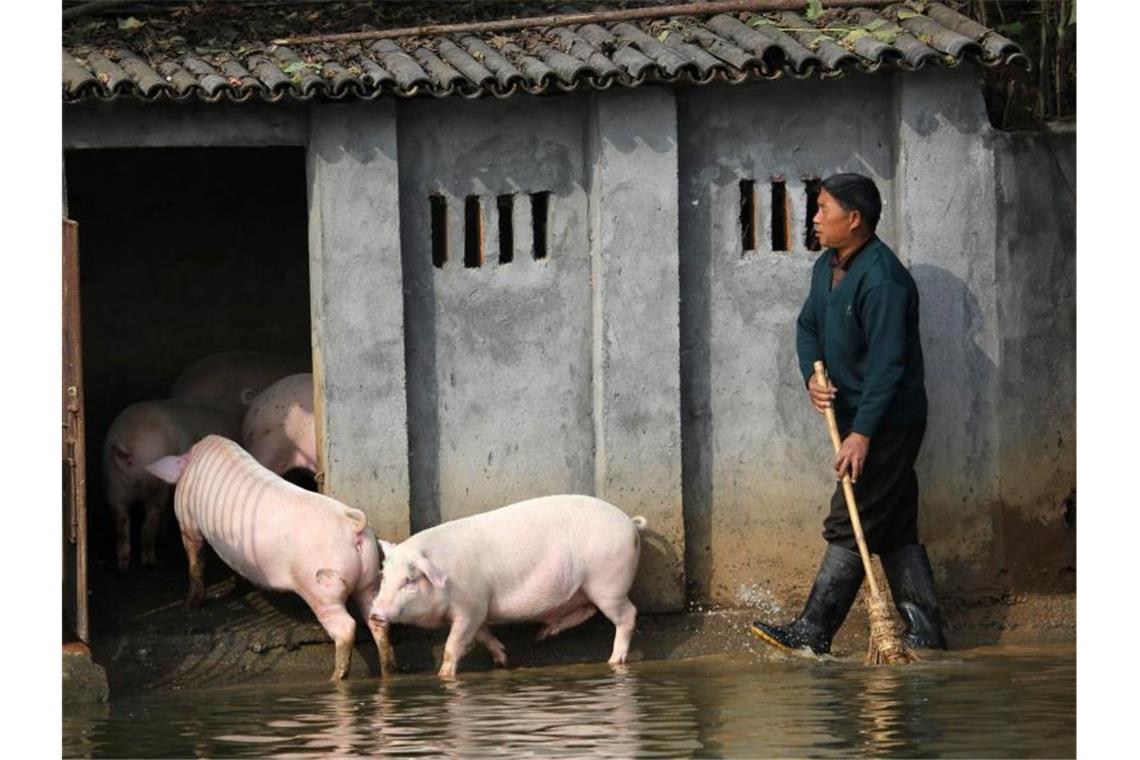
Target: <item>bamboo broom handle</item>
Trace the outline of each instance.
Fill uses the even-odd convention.
[[[852,526],[864,567],[866,577],[869,583],[873,598],[877,598],[879,594],[878,586],[873,573],[870,556],[863,533],[858,513],[851,479],[848,472],[842,479],[842,484]],[[834,410],[830,405],[824,412],[835,453],[839,452],[841,441]],[[827,387],[828,383],[827,375],[822,361],[815,361],[813,365],[816,383],[821,387]]]

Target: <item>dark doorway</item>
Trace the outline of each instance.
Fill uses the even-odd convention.
[[[76,150],[65,153],[69,215],[83,230],[80,278],[86,421],[92,623],[94,637],[115,629],[143,609],[183,598],[186,590],[185,560],[172,512],[158,544],[158,569],[142,568],[137,561],[139,516],[132,515],[132,565],[125,575],[116,574],[113,529],[102,492],[102,444],[109,425],[122,409],[137,401],[169,397],[171,382],[186,366],[211,353],[233,350],[264,351],[306,359],[311,354],[305,158],[302,148],[181,148],[161,149]],[[227,576],[219,561],[211,560],[212,571]]]

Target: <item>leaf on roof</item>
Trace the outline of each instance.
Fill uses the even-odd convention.
[[[897,17],[900,21],[902,20],[919,17],[923,14],[921,14],[912,10],[904,8],[900,8],[897,12]]]
[[[771,25],[774,26],[774,22],[762,16],[756,15],[749,19],[746,23],[747,26],[754,28],[761,26],[767,26]]]
[[[667,39],[671,33],[671,29],[665,29],[659,34],[657,38],[660,42],[664,43]]]
[[[119,19],[117,25],[119,30],[124,31],[131,31],[145,26],[146,22],[140,21],[134,17],[129,17],[125,19]]]
[[[291,75],[303,73],[306,69],[316,69],[320,68],[318,65],[298,60],[290,63],[281,69],[285,73]]]
[[[865,29],[859,28],[855,28],[846,33],[839,41],[842,46],[852,51],[859,40],[870,36],[870,33]]]
[[[897,38],[901,31],[898,27],[892,27],[888,29],[875,31],[871,32],[872,36],[877,40],[885,44],[893,44]]]
[[[813,22],[819,18],[822,15],[823,11],[821,0],[807,0],[804,15],[805,19]]]

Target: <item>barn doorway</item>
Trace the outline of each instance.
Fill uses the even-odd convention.
[[[117,570],[114,526],[103,495],[102,446],[108,428],[118,413],[134,402],[169,397],[172,383],[181,371],[202,357],[224,351],[265,351],[311,363],[311,346],[305,155],[303,148],[258,148],[83,149],[65,152],[67,212],[80,228],[80,288],[86,429],[89,576],[92,638],[120,633],[153,610],[181,602],[186,592],[186,561],[172,511],[159,534],[156,568],[143,567],[138,560],[140,509],[131,518],[131,564],[124,574]],[[206,581],[230,578],[229,570],[211,558]]]

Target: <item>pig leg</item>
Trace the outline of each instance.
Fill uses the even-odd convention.
[[[120,572],[126,572],[130,562],[130,504],[122,501],[114,501],[108,504],[113,517],[116,533],[116,551],[117,567]]]
[[[475,634],[475,640],[481,644],[490,652],[495,663],[502,667],[507,667],[507,658],[505,648],[501,641],[496,638],[490,631],[488,627],[484,624]]]
[[[592,599],[601,611],[616,627],[614,644],[611,656],[608,662],[612,664],[625,663],[636,620],[636,609],[627,596],[623,595],[619,597],[606,597]]]
[[[368,622],[368,626],[378,650],[381,676],[386,677],[395,666],[394,652],[389,640],[389,628],[387,624],[381,623],[368,615],[377,591],[378,586],[374,585],[356,593],[354,598],[357,606]]]
[[[188,530],[184,529],[181,533],[184,548],[188,559],[190,584],[186,603],[187,607],[194,607],[200,605],[204,599],[204,565],[202,555],[205,541],[201,533],[196,530]]]
[[[336,571],[323,567],[315,573],[316,587],[299,591],[300,596],[305,600],[335,644],[335,660],[334,669],[330,680],[337,681],[347,677],[355,635],[356,623],[345,606],[348,584]]]
[[[168,495],[164,490],[156,494],[151,494],[146,498],[144,506],[145,510],[143,523],[141,531],[141,561],[144,566],[153,567],[157,566],[156,549],[156,543]]]
[[[539,631],[536,636],[536,642],[555,636],[561,632],[580,624],[594,615],[599,610],[594,604],[586,603],[567,612],[559,618],[548,621]]]
[[[476,622],[470,616],[457,616],[453,620],[445,646],[439,677],[449,679],[455,677],[459,660],[469,649],[486,616],[482,616],[480,622]]]

